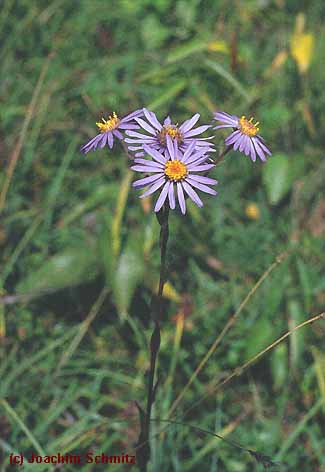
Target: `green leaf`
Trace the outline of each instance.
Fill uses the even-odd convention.
[[[299,279],[304,298],[304,307],[307,312],[309,312],[311,308],[313,300],[313,290],[315,282],[316,282],[314,273],[312,271],[302,258],[298,257],[297,260],[297,266]]]
[[[186,80],[181,79],[176,82],[168,87],[163,93],[147,106],[151,110],[155,110],[173,99],[182,91],[183,91],[187,84]]]
[[[250,95],[245,89],[239,81],[229,72],[220,64],[215,61],[212,61],[208,59],[203,62],[203,63],[207,68],[212,70],[218,75],[224,78],[233,88],[237,90],[240,95],[241,95],[248,101],[251,99]]]
[[[273,350],[270,357],[271,365],[271,370],[273,379],[274,389],[278,390],[285,385],[288,375],[288,351],[287,344],[282,343]]]
[[[101,270],[98,254],[93,244],[87,244],[83,243],[78,247],[71,248],[55,255],[45,262],[39,270],[31,271],[29,275],[20,282],[16,288],[18,293],[35,293],[50,290],[58,290],[67,287],[75,286],[93,279]]]
[[[168,54],[166,62],[168,64],[180,61],[191,55],[204,50],[207,48],[207,42],[205,41],[195,39],[175,48]]]
[[[323,401],[323,410],[325,414],[325,353],[320,351],[315,347],[313,346],[311,349],[314,359],[314,367],[320,392],[320,396],[322,397]]]
[[[273,327],[270,321],[266,318],[262,316],[261,318],[256,321],[247,339],[247,346],[245,352],[245,360],[249,360],[251,358],[271,343],[274,337]]]
[[[301,329],[297,331],[292,333],[290,337],[290,364],[292,369],[296,370],[299,368],[305,346],[305,342],[304,342],[306,331]],[[305,314],[301,308],[300,304],[296,300],[292,300],[288,302],[289,320],[289,329],[292,330],[298,325],[303,322],[305,318]]]
[[[127,243],[118,260],[116,270],[114,275],[113,292],[115,303],[118,311],[121,317],[126,316],[135,290],[138,284],[142,280],[144,273],[144,261],[142,244],[140,240],[136,238],[133,233],[132,240]]]
[[[116,208],[114,216],[112,223],[112,252],[115,259],[120,252],[121,242],[121,230],[123,217],[126,207],[127,200],[130,189],[131,182],[133,177],[133,171],[128,170],[123,179],[121,183],[117,200]]]
[[[142,35],[145,46],[149,49],[156,49],[161,47],[165,40],[169,37],[170,31],[169,29],[165,27],[155,15],[151,14],[146,15],[142,23]]]
[[[267,165],[263,169],[263,181],[266,188],[266,191],[269,202],[273,205],[276,205],[288,192],[291,188],[293,181],[293,175],[290,168],[290,161],[288,156],[283,154],[276,154],[271,157],[268,161]]]

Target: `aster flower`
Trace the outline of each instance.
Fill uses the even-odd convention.
[[[92,150],[99,148],[103,148],[106,144],[112,149],[114,142],[114,136],[120,140],[124,140],[124,136],[122,134],[119,130],[130,130],[139,129],[139,125],[135,122],[135,118],[136,118],[144,114],[142,110],[137,110],[128,115],[121,119],[120,120],[115,112],[106,120],[102,117],[102,122],[97,122],[96,124],[101,132],[93,138],[87,143],[80,148],[81,152],[85,153],[85,154]]]
[[[186,121],[180,126],[173,124],[168,116],[161,125],[154,113],[144,108],[143,113],[147,121],[138,117],[135,120],[147,134],[131,131],[125,132],[129,137],[124,140],[129,144],[129,151],[136,151],[135,157],[144,156],[143,146],[148,145],[161,153],[165,152],[167,145],[167,137],[169,136],[173,141],[177,142],[179,149],[184,152],[191,142],[195,140],[197,149],[204,147],[214,151],[213,146],[208,140],[214,137],[202,138],[196,138],[212,126],[208,125],[192,128],[200,118],[200,114],[196,114],[190,119]]]
[[[265,162],[267,159],[267,155],[271,156],[271,151],[266,147],[264,138],[258,134],[259,130],[258,126],[259,122],[253,123],[253,118],[248,119],[244,116],[240,117],[223,112],[216,112],[214,115],[214,119],[223,123],[222,125],[218,125],[213,129],[228,128],[236,128],[226,139],[224,143],[228,146],[233,146],[233,150],[238,150],[246,155],[251,157],[252,161],[255,163],[257,154],[261,160]]]
[[[177,198],[182,214],[186,214],[186,208],[185,197],[188,196],[197,206],[202,207],[203,203],[194,188],[214,196],[218,193],[207,185],[216,185],[218,182],[216,180],[197,174],[212,169],[214,164],[207,163],[206,149],[196,149],[197,143],[194,141],[190,144],[184,153],[179,150],[177,141],[173,142],[169,135],[167,138],[167,149],[162,153],[144,144],[144,151],[153,158],[152,160],[137,158],[134,160],[135,164],[131,168],[133,171],[153,174],[132,183],[135,188],[151,187],[139,197],[142,198],[152,194],[157,190],[162,189],[155,205],[154,211],[158,213],[168,197],[169,208],[175,209]]]

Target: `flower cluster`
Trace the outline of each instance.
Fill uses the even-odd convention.
[[[139,117],[135,118],[136,121],[147,134],[140,133],[129,130],[125,132],[129,136],[125,141],[130,144],[129,149],[136,152],[135,157],[144,156],[143,146],[148,145],[152,148],[162,152],[166,150],[168,138],[177,143],[181,151],[185,151],[189,144],[195,139],[196,141],[196,148],[206,148],[210,150],[214,150],[213,145],[208,141],[214,137],[204,138],[195,138],[211,127],[209,124],[192,129],[201,116],[197,113],[190,119],[186,121],[180,126],[173,124],[169,116],[164,120],[163,125],[159,122],[155,114],[147,109],[142,109],[147,122]]]
[[[158,212],[168,197],[169,207],[175,210],[176,202],[176,195],[182,213],[185,214],[186,208],[184,193],[196,204],[202,208],[203,203],[194,188],[213,195],[218,193],[214,190],[207,186],[219,183],[216,180],[197,174],[212,169],[215,165],[207,162],[207,156],[205,148],[197,150],[197,142],[193,141],[183,153],[179,148],[177,141],[172,142],[170,136],[167,139],[166,149],[161,153],[154,149],[145,145],[144,150],[152,159],[150,160],[137,158],[133,161],[137,164],[130,168],[137,172],[141,172],[152,175],[133,182],[133,187],[140,188],[150,186],[150,188],[142,194],[140,198],[145,197],[160,189],[162,189],[155,205],[154,211]]]
[[[80,150],[84,153],[107,146],[112,149],[114,142],[114,137],[125,142],[130,152],[134,152],[132,170],[146,174],[146,177],[137,180],[132,184],[136,188],[148,188],[139,198],[143,198],[157,191],[161,191],[155,203],[154,211],[158,212],[164,204],[168,204],[171,209],[175,209],[177,201],[182,213],[186,213],[186,197],[190,198],[197,206],[202,207],[203,203],[196,190],[213,195],[218,193],[209,186],[219,183],[215,180],[204,175],[215,166],[210,154],[216,150],[210,140],[215,136],[201,137],[212,125],[204,125],[194,128],[200,117],[198,113],[180,125],[174,124],[169,116],[161,123],[153,112],[145,108],[133,112],[121,119],[115,113],[107,119],[97,123],[100,133],[83,146]],[[226,149],[223,155],[231,149],[238,150],[251,158],[254,163],[258,156],[262,161],[266,161],[267,156],[272,154],[259,134],[258,122],[253,124],[253,118],[248,120],[245,116],[240,117],[219,111],[214,113],[214,120],[222,123],[212,129],[230,128],[233,132],[225,139]]]

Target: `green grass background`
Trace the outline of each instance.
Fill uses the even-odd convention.
[[[323,1],[317,1],[127,0],[52,0],[2,0],[0,12],[1,75],[0,90],[0,192],[6,184],[11,161],[17,159],[0,217],[0,471],[11,470],[7,465],[10,452],[49,454],[94,452],[122,453],[132,450],[139,431],[135,400],[145,405],[145,374],[149,365],[150,303],[159,268],[158,226],[149,200],[144,205],[131,187],[127,160],[119,146],[82,156],[78,148],[95,134],[95,121],[115,110],[120,116],[146,105],[162,119],[168,114],[179,123],[199,111],[202,123],[210,122],[214,109],[255,116],[274,155],[265,166],[233,151],[213,173],[219,181],[217,198],[205,197],[202,211],[191,205],[185,218],[177,211],[171,213],[168,251],[169,289],[165,296],[162,343],[158,369],[160,382],[153,417],[164,418],[204,355],[253,286],[279,254],[290,251],[288,257],[276,267],[253,296],[174,412],[179,419],[193,403],[203,400],[184,417],[183,421],[221,434],[284,463],[282,470],[325,471],[325,381],[324,320],[303,328],[215,393],[204,399],[207,390],[291,328],[324,310],[325,291],[324,268],[324,120],[325,95]],[[152,423],[152,471],[241,471],[264,470],[248,455],[218,440],[183,426]],[[313,34],[314,46],[306,72],[302,73],[290,50],[299,13],[305,16],[305,33]],[[82,471],[106,470],[105,466],[82,465]],[[258,218],[250,217],[246,206],[257,205]],[[219,130],[215,144],[220,149],[226,133]],[[185,313],[183,331],[179,314]],[[54,469],[38,466],[38,471]]]

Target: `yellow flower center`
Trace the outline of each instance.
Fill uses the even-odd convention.
[[[175,182],[179,181],[183,179],[187,176],[188,172],[186,165],[181,162],[182,161],[176,160],[170,160],[165,164],[165,168],[164,172],[166,176],[167,177],[171,180]]]
[[[253,117],[248,120],[247,120],[245,116],[242,116],[239,121],[239,125],[242,132],[248,136],[251,137],[256,135],[259,131],[259,130],[258,126],[259,122],[253,123]]]
[[[174,140],[175,138],[180,145],[183,141],[183,137],[181,132],[176,125],[165,125],[159,133],[158,131],[158,137],[159,141],[162,145],[166,145],[166,136],[168,135]]]
[[[115,112],[114,111],[112,116],[111,117],[110,115],[108,120],[104,120],[106,119],[102,118],[103,123],[101,122],[96,122],[96,124],[100,130],[101,133],[103,133],[114,130],[119,125],[120,121]]]

